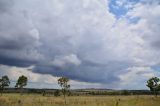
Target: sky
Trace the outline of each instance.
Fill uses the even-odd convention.
[[[0,76],[8,75],[11,81],[11,87],[14,87],[14,85],[19,76],[24,75],[28,77],[28,88],[60,88],[57,84],[57,79],[62,76],[68,77],[70,80],[71,88],[96,88],[119,89],[147,89],[146,85],[146,81],[150,78],[155,76],[160,77],[160,4],[160,0],[0,0]]]

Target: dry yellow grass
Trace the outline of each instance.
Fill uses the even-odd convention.
[[[72,97],[67,97],[67,106],[160,106],[160,97],[155,98],[154,96],[70,96]],[[0,96],[0,106],[64,106],[64,102],[63,97],[56,97],[52,96],[48,97],[44,97],[40,95],[34,94],[25,94],[21,96],[22,95],[16,94],[2,94],[4,95]]]

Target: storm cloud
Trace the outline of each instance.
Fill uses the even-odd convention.
[[[109,7],[111,0],[38,0],[1,0],[0,3],[0,64],[11,66],[25,67],[34,66],[32,70],[33,73],[48,74],[55,76],[66,76],[73,80],[87,82],[104,84],[105,83],[114,88],[114,84],[121,88],[121,83],[127,84],[123,82],[128,79],[129,74],[135,74],[141,72],[145,73],[138,74],[140,78],[144,74],[146,75],[140,82],[153,75],[157,72],[150,67],[159,66],[160,62],[160,43],[159,36],[160,20],[159,22],[160,14],[160,6],[157,0],[151,2],[143,0],[133,4],[131,9],[130,7],[125,15],[118,19],[116,18],[116,14],[112,13]],[[126,0],[125,3],[127,8],[131,3]],[[127,78],[121,78],[124,73],[126,77]],[[141,71],[147,69],[145,67],[151,71]],[[137,19],[135,23],[135,19]]]

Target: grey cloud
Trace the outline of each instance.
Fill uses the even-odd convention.
[[[35,72],[44,74],[47,73],[51,74],[55,76],[67,76],[72,79],[75,80],[89,82],[95,83],[93,82],[101,83],[105,83],[110,84],[120,80],[117,76],[119,74],[124,71],[126,71],[122,69],[126,69],[126,68],[131,65],[127,63],[112,61],[114,62],[108,62],[108,64],[101,64],[93,62],[87,61],[82,61],[82,63],[78,66],[69,65],[69,64],[64,68],[60,67],[50,66],[42,66],[36,67],[33,69],[34,71]]]
[[[10,10],[10,9],[13,5],[14,1],[13,3],[13,0],[1,0],[0,3],[0,13],[4,13]]]
[[[0,13],[0,55],[1,59],[0,63],[2,64],[15,65],[21,66],[19,65],[26,66],[34,64],[32,63],[38,60],[37,59],[42,57],[42,55],[37,51],[39,50],[35,50],[40,44],[38,36],[39,36],[39,34],[37,30],[36,30],[34,26],[27,17],[25,17],[22,11],[24,9],[20,10],[17,10],[16,5],[16,1],[10,0],[2,0],[0,3],[2,5],[4,5],[1,8],[3,12],[4,13]],[[3,8],[5,9],[2,9]]]

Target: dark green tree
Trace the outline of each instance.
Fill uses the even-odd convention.
[[[60,96],[60,91],[58,89],[54,92],[54,96],[57,96],[55,97]]]
[[[6,76],[2,76],[2,78],[0,80],[0,84],[1,96],[3,91],[3,90],[10,85],[10,81],[8,77],[9,76],[4,75]]]
[[[23,87],[27,85],[28,78],[25,76],[23,75],[19,77],[15,86],[15,87],[20,89],[21,91],[21,95],[22,93]]]
[[[64,96],[65,104],[66,106],[66,96],[69,91],[70,87],[69,83],[68,85],[69,79],[66,77],[62,77],[58,79],[58,84],[60,85],[63,96]]]
[[[152,91],[156,97],[158,93],[158,92],[160,89],[160,83],[159,85],[160,79],[156,77],[154,77],[150,78],[147,82],[147,85],[145,86],[149,87],[150,91]]]

